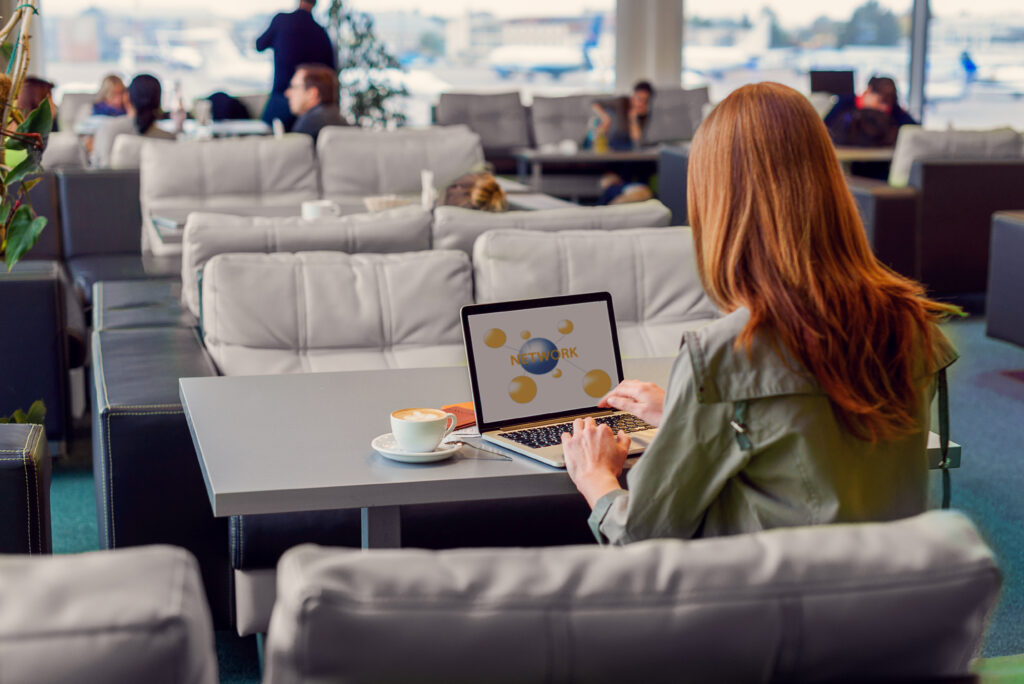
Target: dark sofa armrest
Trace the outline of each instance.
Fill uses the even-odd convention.
[[[227,519],[214,519],[178,393],[179,378],[217,375],[217,371],[193,328],[167,328],[97,330],[92,335],[93,411],[93,461],[100,548],[110,548],[159,543],[174,544],[189,549],[199,561],[215,624],[230,625],[231,577],[229,569]]]
[[[689,150],[689,145],[665,148],[659,151],[657,166],[658,171],[658,199],[669,208],[672,213],[672,226],[678,226],[689,225],[687,202],[687,181]]]
[[[918,228],[917,217],[920,194],[913,188],[895,188],[882,181],[859,177],[847,177],[847,183],[858,209],[870,245],[877,258],[895,271],[912,278],[918,278],[915,254]]]
[[[68,260],[79,255],[141,253],[140,175],[138,169],[62,169],[57,172],[64,256]]]
[[[40,425],[0,424],[0,554],[20,553],[35,554],[49,554],[52,550],[51,535],[50,490],[52,462],[44,429]]]

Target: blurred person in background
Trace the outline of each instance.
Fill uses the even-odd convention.
[[[341,114],[338,105],[338,78],[334,69],[318,64],[303,64],[298,67],[285,92],[291,113],[298,117],[292,128],[292,132],[303,133],[312,136],[315,143],[321,129],[326,126],[344,126],[348,123]]]
[[[263,121],[272,126],[274,118],[281,120],[286,130],[291,130],[297,117],[291,113],[286,92],[295,73],[300,65],[311,64],[321,64],[334,70],[336,66],[336,55],[327,32],[311,16],[316,0],[300,0],[298,9],[290,13],[277,13],[264,33],[257,38],[256,49],[261,52],[269,48],[274,51],[274,77],[272,89],[262,115]]]
[[[126,103],[127,90],[121,78],[115,74],[108,74],[103,79],[95,101],[92,106],[92,115],[109,116],[123,116],[127,114]]]
[[[892,77],[874,76],[869,80],[867,87],[861,94],[841,96],[824,120],[833,144],[840,146],[875,147],[886,147],[895,145],[899,128],[905,124],[918,124],[899,104],[896,85]],[[856,162],[849,168],[852,175],[886,180],[889,174],[890,162]]]
[[[161,105],[162,89],[159,80],[150,74],[139,74],[133,79],[128,87],[127,116],[113,117],[101,125],[96,131],[90,165],[100,167],[109,166],[111,153],[115,138],[122,134],[147,136],[152,138],[173,140],[175,136],[159,128],[155,123],[162,115]]]
[[[503,212],[508,210],[509,206],[506,195],[494,176],[490,172],[467,173],[454,181],[447,187],[441,205],[452,206],[494,212]]]

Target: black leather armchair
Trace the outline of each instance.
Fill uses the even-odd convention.
[[[51,460],[43,427],[36,425],[2,424],[0,428],[0,553],[48,554],[52,552],[50,505]]]
[[[989,337],[1001,339],[1024,347],[1024,267],[1024,211],[996,213],[992,219],[990,253],[990,264],[986,308],[986,332]]]

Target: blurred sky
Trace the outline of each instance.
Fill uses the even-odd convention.
[[[353,0],[350,6],[365,11],[413,10],[444,16],[453,16],[468,11],[488,11],[500,16],[572,16],[581,14],[588,10],[607,11],[615,8],[615,0],[517,0],[505,3],[479,0],[437,0],[427,3],[416,0]],[[40,0],[42,13],[75,14],[91,6],[117,11],[151,15],[178,15],[190,13],[210,13],[237,18],[249,15],[288,11],[297,6],[297,0],[176,0],[172,3],[149,0]],[[763,6],[771,6],[784,25],[803,24],[823,14],[835,19],[845,19],[866,0],[829,0],[826,4],[804,0],[685,0],[686,12],[711,17],[748,15],[753,18]],[[976,15],[1024,14],[1024,0],[930,0],[934,15],[947,16],[966,12]],[[881,5],[902,13],[909,10],[912,0],[879,0]],[[329,0],[319,0],[319,4],[325,7]]]

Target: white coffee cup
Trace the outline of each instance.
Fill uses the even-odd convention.
[[[406,451],[419,453],[430,452],[437,448],[443,438],[453,431],[457,422],[457,417],[453,414],[431,408],[404,408],[392,412],[390,418],[392,433],[400,448]]]
[[[341,206],[330,200],[311,200],[302,202],[301,209],[301,215],[304,220],[312,220],[324,217],[337,217],[341,215]]]

